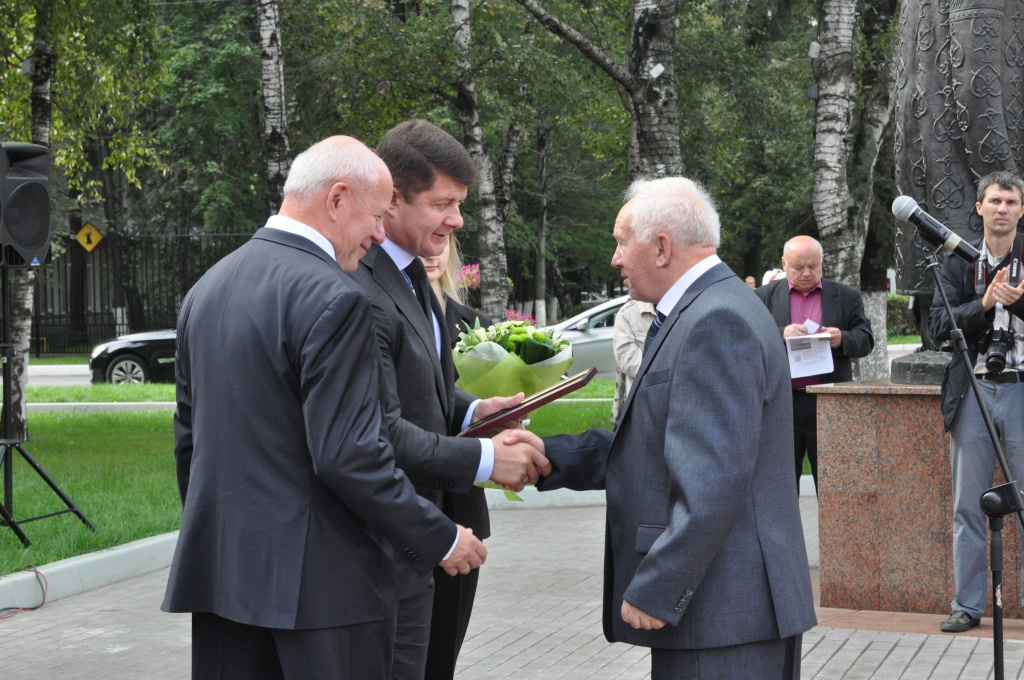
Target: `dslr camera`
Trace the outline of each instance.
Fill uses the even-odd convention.
[[[992,374],[999,374],[1005,369],[1007,352],[1013,347],[1016,339],[1015,334],[1012,328],[995,326],[984,333],[983,342],[987,347],[985,354],[985,362],[986,370]]]
[[[986,370],[992,374],[999,374],[1005,369],[1007,352],[1015,346],[1016,337],[1010,322],[1011,315],[1005,311],[1001,304],[996,303],[993,327],[985,332],[981,338],[981,348],[985,350],[985,362]],[[1014,287],[1019,284],[1021,276],[1020,252],[1013,252],[1007,273],[1007,282]],[[979,264],[977,276],[979,281],[983,281]],[[1014,250],[1018,247],[1015,243]]]

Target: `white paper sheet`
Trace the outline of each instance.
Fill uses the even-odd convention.
[[[796,378],[830,373],[834,369],[830,345],[830,336],[827,332],[818,334],[789,337],[786,341],[791,377]]]

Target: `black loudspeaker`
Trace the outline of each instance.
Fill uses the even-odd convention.
[[[11,267],[34,267],[48,262],[51,235],[50,229],[49,176],[48,148],[39,145],[17,142],[2,142],[0,146],[0,244],[2,251],[0,266]]]

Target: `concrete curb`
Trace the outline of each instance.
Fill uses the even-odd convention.
[[[130,543],[36,567],[45,577],[48,587],[46,601],[51,602],[168,567],[171,563],[178,535],[176,531],[170,533],[138,540]],[[518,494],[523,501],[509,501],[501,490],[485,489],[488,507],[495,510],[521,510],[569,507],[604,506],[606,497],[603,491],[576,492],[562,489],[541,493],[533,487],[528,487]],[[20,572],[0,577],[0,607],[33,607],[39,604],[41,597],[40,588],[34,572]],[[805,474],[801,480],[801,495],[814,496],[813,478]]]
[[[47,365],[33,365],[30,357],[28,369],[28,376],[90,376],[91,372],[87,364],[69,364]]]
[[[77,402],[55,403],[30,402],[25,405],[29,411],[63,411],[86,412],[115,411],[173,410],[177,407],[175,402]]]
[[[138,540],[130,543],[36,567],[45,578],[47,585],[46,601],[50,602],[108,585],[167,567],[171,562],[178,534],[178,531]],[[0,578],[0,607],[33,607],[39,604],[42,596],[35,574],[31,572],[20,572]]]

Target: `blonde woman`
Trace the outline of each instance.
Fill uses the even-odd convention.
[[[493,323],[486,315],[465,305],[463,291],[459,285],[462,264],[454,234],[450,233],[443,253],[437,256],[421,258],[429,280],[444,312],[446,327],[453,347],[459,340],[459,335],[475,325],[478,319],[482,328],[489,326]]]

